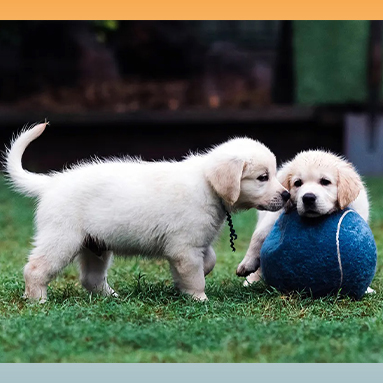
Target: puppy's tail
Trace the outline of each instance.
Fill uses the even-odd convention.
[[[45,122],[34,126],[29,129],[24,130],[12,141],[10,149],[6,150],[5,159],[5,170],[10,181],[16,189],[26,195],[36,197],[41,195],[42,191],[46,189],[47,184],[50,183],[50,177],[47,175],[32,173],[25,170],[22,166],[22,156],[25,150],[30,143],[42,134],[49,122]]]

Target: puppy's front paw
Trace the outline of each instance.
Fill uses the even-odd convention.
[[[250,286],[251,284],[259,282],[262,278],[261,270],[259,268],[256,272],[251,274],[247,276],[243,284],[246,288],[246,286]]]
[[[22,299],[23,299],[32,303],[46,304],[45,303],[47,302],[47,298],[40,298],[38,299],[32,298],[24,294],[22,295]]]
[[[253,258],[251,259],[247,258],[249,259],[244,259],[239,265],[236,271],[236,274],[241,277],[245,277],[253,273],[258,269],[260,265],[260,261],[259,258]]]

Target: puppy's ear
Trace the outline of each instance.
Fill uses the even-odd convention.
[[[284,164],[280,170],[278,171],[277,176],[278,181],[282,184],[283,187],[290,191],[291,187],[291,179],[292,175],[291,168],[291,163],[289,162],[285,164]]]
[[[338,191],[337,196],[340,209],[344,209],[346,207],[355,200],[358,196],[363,187],[362,181],[359,175],[354,168],[350,163],[346,163],[338,168]]]
[[[240,194],[240,184],[243,172],[246,166],[245,161],[236,158],[232,158],[227,160],[222,160],[209,167],[206,173],[206,178],[218,195],[226,202],[232,206],[238,199]]]
[[[292,175],[291,166],[291,162],[286,162],[278,172],[277,174],[277,178],[284,188],[290,191],[291,187],[291,181]],[[294,207],[294,205],[292,199],[290,198],[286,203],[284,206],[284,211],[285,209],[286,213],[290,212]]]

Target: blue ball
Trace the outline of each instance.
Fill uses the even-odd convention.
[[[316,297],[339,293],[360,299],[366,291],[375,275],[377,259],[377,250],[373,235],[369,226],[360,215],[353,210],[347,209],[332,214],[315,218],[300,217],[296,210],[288,213],[282,213],[264,243],[261,250],[261,266],[264,280],[270,285],[283,292],[298,291],[305,291]]]

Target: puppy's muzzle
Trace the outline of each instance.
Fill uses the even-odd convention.
[[[307,193],[303,195],[302,200],[305,207],[306,208],[310,208],[315,206],[315,203],[317,198],[315,194],[311,193]]]
[[[285,190],[279,196],[275,198],[266,206],[258,206],[257,208],[260,210],[277,211],[281,209],[286,203],[290,198],[290,194],[289,192]]]
[[[303,215],[311,217],[314,217],[322,214],[318,212],[317,200],[317,196],[313,193],[307,193],[303,195],[302,199],[304,210]]]

